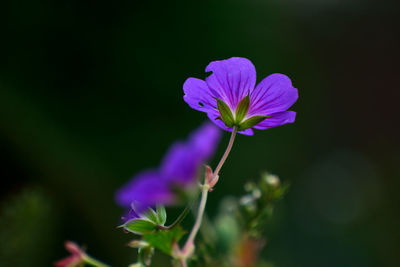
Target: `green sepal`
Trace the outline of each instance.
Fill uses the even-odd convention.
[[[148,247],[139,248],[138,251],[138,262],[142,264],[142,266],[149,266],[151,265],[151,261],[152,257],[154,254],[154,248],[150,246],[146,246]]]
[[[235,122],[234,119],[233,115],[230,108],[229,107],[226,103],[221,100],[217,98],[217,102],[218,108],[219,111],[221,116],[220,119],[224,122],[227,127],[233,127]]]
[[[157,224],[149,220],[145,219],[133,219],[127,222],[122,226],[126,231],[131,232],[135,234],[142,235],[153,232],[157,228]]]
[[[239,123],[243,120],[247,113],[249,108],[250,100],[249,95],[248,95],[240,101],[237,107],[236,112],[235,120],[236,124],[241,124]]]
[[[143,217],[147,219],[156,224],[159,224],[159,220],[158,215],[152,208],[148,208],[147,211],[140,215]]]
[[[151,246],[153,246],[168,255],[172,255],[172,246],[174,242],[179,242],[179,241],[185,233],[180,226],[177,226],[169,230],[159,230],[155,232],[150,233],[143,236],[145,241]]]
[[[250,118],[239,124],[238,129],[239,131],[243,131],[244,130],[252,127],[263,121],[265,119],[271,116],[254,116]]]
[[[156,211],[158,219],[158,224],[160,225],[164,225],[166,223],[167,215],[166,210],[164,206],[159,205],[156,207]]]

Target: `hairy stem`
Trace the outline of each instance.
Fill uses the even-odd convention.
[[[179,262],[181,266],[182,267],[187,267],[187,264],[185,259],[180,259]]]
[[[100,267],[110,267],[110,266],[99,261],[93,258],[86,254],[85,254],[83,258],[83,260],[84,262],[93,266]]]
[[[211,179],[212,181],[218,178],[219,172],[220,171],[228,156],[232,148],[236,135],[238,129],[237,126],[234,126],[232,130],[231,136],[227,147],[215,170],[213,174],[213,178]]]
[[[202,189],[201,200],[199,205],[197,217],[194,225],[187,240],[183,249],[184,254],[189,253],[194,242],[194,240],[200,228],[205,209],[208,194],[209,188],[210,187],[206,184],[202,185]]]
[[[181,267],[187,267],[187,259],[191,257],[194,251],[194,241],[197,234],[200,228],[202,222],[207,200],[207,198],[210,187],[206,180],[202,187],[202,191],[201,198],[199,206],[195,223],[183,248],[181,251],[181,257],[180,259]],[[213,174],[213,178],[210,180],[212,184],[214,180],[218,178],[219,173],[231,150],[233,145],[238,128],[235,125],[232,130],[232,133],[227,147]]]

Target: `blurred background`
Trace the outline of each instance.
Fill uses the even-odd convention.
[[[1,38],[0,67],[0,150],[2,183],[0,187],[0,266],[51,266],[52,262],[68,254],[63,247],[64,240],[73,240],[88,247],[90,253],[115,266],[126,266],[135,259],[135,251],[124,246],[130,237],[117,228],[122,211],[114,202],[114,191],[141,169],[157,166],[168,146],[177,139],[183,138],[207,118],[203,113],[190,109],[182,99],[182,85],[187,77],[205,78],[204,69],[210,61],[237,56],[250,58],[256,67],[259,80],[274,72],[287,74],[299,90],[300,99],[291,109],[298,112],[296,123],[265,131],[258,131],[253,137],[239,136],[229,160],[223,168],[223,178],[211,196],[207,212],[213,217],[222,196],[242,194],[244,181],[257,179],[262,171],[269,170],[292,184],[289,193],[279,206],[267,230],[267,243],[262,256],[279,267],[310,266],[400,266],[398,254],[400,247],[399,215],[400,193],[398,104],[399,98],[399,10],[396,1],[360,0],[229,0],[192,2],[154,1],[19,1],[2,1],[0,5]],[[225,133],[216,157],[221,155],[230,134]]]

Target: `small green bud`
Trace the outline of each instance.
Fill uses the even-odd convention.
[[[128,246],[132,248],[141,248],[148,247],[149,245],[146,241],[142,240],[132,240],[132,241],[128,243]]]
[[[265,182],[270,186],[273,186],[271,187],[276,188],[280,186],[280,180],[278,176],[276,175],[270,174],[266,174],[264,177]]]
[[[260,189],[259,188],[255,188],[252,192],[252,195],[255,199],[259,199],[260,198],[262,194]]]
[[[240,199],[239,203],[244,206],[249,205],[253,203],[254,199],[252,196],[246,195],[244,197],[243,195]]]
[[[244,186],[244,190],[247,192],[250,192],[257,186],[253,183],[255,182],[247,182]]]

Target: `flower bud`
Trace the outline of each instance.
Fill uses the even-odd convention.
[[[54,263],[55,267],[72,267],[79,266],[83,263],[85,255],[85,252],[75,243],[70,241],[66,241],[65,243],[65,247],[71,254],[71,255]]]
[[[265,174],[263,178],[264,180],[267,184],[268,185],[274,187],[272,188],[276,188],[280,186],[280,180],[278,176],[277,175],[269,174]]]
[[[129,248],[130,247],[135,248],[143,248],[149,246],[149,245],[146,241],[142,240],[134,240],[128,243]]]

